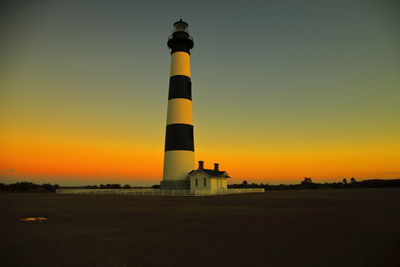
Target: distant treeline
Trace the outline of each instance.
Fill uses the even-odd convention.
[[[145,187],[137,187],[131,186],[127,184],[123,186],[122,186],[119,184],[101,184],[99,185],[95,185],[77,186],[63,187],[61,188],[68,189],[134,189],[147,188]]]
[[[41,185],[30,182],[23,182],[17,182],[12,184],[8,184],[0,183],[0,191],[3,192],[56,192],[56,189],[60,188],[71,189],[131,189],[146,188],[144,187],[134,187],[127,184],[123,186],[119,184],[107,184],[79,186],[65,186],[61,187],[55,183],[54,185],[46,183]],[[157,186],[153,186],[153,188],[157,188]]]
[[[47,183],[41,185],[32,183],[33,182],[17,182],[12,184],[8,184],[0,183],[0,191],[4,192],[51,192],[55,192],[58,187],[59,189],[59,185],[55,184],[54,185]]]
[[[305,177],[303,181],[299,184],[288,184],[272,185],[260,183],[260,184],[253,183],[249,183],[245,180],[240,184],[236,184],[228,185],[228,188],[264,188],[267,190],[285,190],[308,189],[318,189],[341,188],[368,188],[391,187],[400,187],[400,179],[374,179],[358,181],[357,182],[355,178],[351,178],[349,182],[347,179],[343,179],[342,182],[322,183],[314,183],[311,178]]]
[[[352,178],[348,181],[344,178],[342,182],[322,183],[314,183],[311,178],[305,177],[301,183],[297,184],[288,184],[272,185],[260,183],[261,184],[253,183],[249,183],[245,180],[240,184],[236,184],[228,185],[228,188],[264,188],[267,190],[285,190],[308,189],[318,189],[341,188],[367,188],[390,187],[400,187],[400,179],[375,179],[358,181],[354,178]],[[80,186],[61,187],[55,183],[54,185],[47,183],[41,185],[30,182],[17,182],[12,184],[8,184],[0,183],[0,192],[55,192],[57,188],[74,189],[132,189],[149,188],[147,187],[139,187],[131,186],[127,184],[123,186],[119,184],[107,184]],[[153,185],[152,188],[156,189],[160,188],[160,185]]]

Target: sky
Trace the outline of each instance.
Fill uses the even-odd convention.
[[[306,176],[317,182],[339,181],[344,178],[355,177],[360,180],[374,178],[400,178],[400,34],[398,30],[400,19],[400,6],[397,1],[376,0],[316,1],[100,1],[11,1],[0,7],[0,182],[28,181],[66,185],[113,183],[136,185],[158,184],[162,177],[169,76],[170,54],[166,43],[174,22],[182,18],[189,23],[189,29],[195,43],[191,56],[195,150],[196,161],[204,159],[206,168],[212,168],[214,161],[232,177],[230,184],[244,181],[274,184],[299,182]]]

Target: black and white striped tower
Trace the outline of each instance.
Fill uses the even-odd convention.
[[[167,118],[164,161],[163,178],[161,185],[161,189],[189,189],[189,183],[186,178],[189,172],[194,169],[194,144],[192,114],[191,74],[190,73],[190,50],[194,45],[193,40],[188,31],[188,24],[181,19],[173,24],[174,27],[172,35],[168,39],[168,46],[171,50],[171,60]]]

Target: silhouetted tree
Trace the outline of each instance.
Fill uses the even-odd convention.
[[[130,189],[132,187],[130,185],[126,184],[126,186],[125,184],[123,188],[126,189]]]
[[[248,184],[247,180],[244,180],[242,183],[243,186],[247,186]]]
[[[347,184],[347,179],[345,177],[343,180],[343,184]]]
[[[356,180],[353,176],[350,181],[351,181],[351,184],[355,184],[356,182]]]
[[[311,178],[307,177],[305,177],[303,181],[302,180],[301,184],[306,185],[311,185],[313,183]]]

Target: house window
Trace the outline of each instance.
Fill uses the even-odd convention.
[[[195,181],[195,185],[198,186],[198,179],[196,177]]]
[[[206,178],[204,178],[204,186],[206,186]]]

